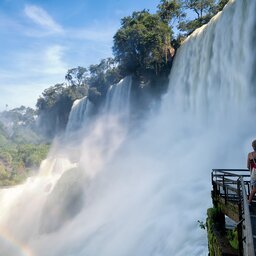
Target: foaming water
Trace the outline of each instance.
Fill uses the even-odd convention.
[[[170,77],[170,89],[163,101],[162,108],[146,121],[139,135],[128,135],[126,123],[115,114],[103,115],[89,127],[84,124],[75,143],[59,144],[45,163],[40,175],[15,188],[0,191],[0,214],[0,227],[7,229],[9,233],[32,250],[35,255],[44,256],[70,255],[83,256],[167,255],[207,255],[208,251],[205,231],[200,229],[196,220],[205,220],[207,208],[211,206],[210,192],[211,188],[210,174],[211,168],[244,168],[246,164],[246,153],[250,150],[249,145],[255,133],[251,97],[254,57],[252,39],[254,35],[256,1],[247,0],[233,1],[206,26],[193,33],[178,51]],[[55,157],[62,159],[59,163],[53,164]],[[115,101],[124,102],[120,95]],[[120,112],[125,104],[120,104]]]

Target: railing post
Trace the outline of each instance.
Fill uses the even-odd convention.
[[[243,228],[244,222],[243,224],[242,209],[242,204],[241,187],[241,183],[239,178],[237,181],[238,204],[239,214],[239,224],[237,225],[238,239],[239,255],[242,256],[243,254]]]
[[[215,208],[216,206],[217,208],[217,203],[216,198],[218,194],[218,188],[216,182],[214,180],[214,171],[212,171],[211,174],[212,183],[212,187],[213,189],[211,193],[212,193],[212,202]]]
[[[253,256],[255,255],[254,248],[253,234],[252,229],[252,225],[251,221],[250,212],[247,202],[247,195],[243,178],[241,177],[240,176],[241,188],[242,203],[243,212],[242,210],[243,216],[243,220],[244,218],[242,229],[243,227],[243,237],[245,237],[243,251],[244,255]]]
[[[224,194],[225,205],[227,202],[227,189],[225,185],[225,178],[226,177],[222,176],[222,182],[223,186]]]

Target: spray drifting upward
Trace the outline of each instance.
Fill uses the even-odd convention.
[[[7,229],[9,233],[22,243],[27,245],[35,255],[45,256],[70,255],[80,256],[87,255],[95,256],[156,255],[207,255],[206,235],[197,227],[197,220],[204,218],[206,210],[210,205],[210,168],[244,167],[246,145],[250,140],[254,131],[251,125],[254,121],[250,109],[250,91],[254,57],[252,39],[255,35],[254,27],[256,2],[248,0],[233,1],[208,25],[196,31],[178,51],[170,78],[170,89],[157,116],[150,118],[138,137],[128,137],[126,123],[116,116],[116,109],[129,104],[123,104],[129,93],[118,93],[119,97],[110,94],[110,100],[105,107],[114,110],[103,114],[89,126],[85,121],[81,127],[76,144],[68,143],[54,149],[54,157],[68,158],[70,162],[76,162],[74,169],[51,172],[48,176],[41,175],[19,187],[0,191],[0,230]],[[82,99],[76,107],[82,107]],[[116,85],[116,93],[121,88]],[[242,59],[243,65],[238,66]],[[128,83],[126,78],[122,83]],[[20,211],[26,214],[20,216]]]

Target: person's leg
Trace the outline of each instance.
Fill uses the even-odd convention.
[[[251,204],[254,194],[255,196],[256,190],[256,186],[253,186],[251,192],[249,196],[249,200],[248,203]]]

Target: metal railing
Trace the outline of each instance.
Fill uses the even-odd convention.
[[[246,190],[245,183],[242,177],[240,177],[239,180],[240,190],[239,190],[241,194],[241,207],[242,223],[242,227],[243,247],[243,251],[244,255],[249,256],[253,256],[255,255],[254,250],[254,244],[253,240],[252,227],[249,208],[247,201],[247,195]]]
[[[220,197],[224,198],[225,203],[230,202],[238,205],[238,211],[239,219],[238,226],[241,234],[239,236],[241,241],[239,241],[242,251],[243,255],[250,256],[254,256],[254,245],[253,240],[252,227],[250,213],[247,201],[247,196],[250,192],[250,183],[249,179],[250,177],[248,169],[212,169],[212,178],[213,192]]]

